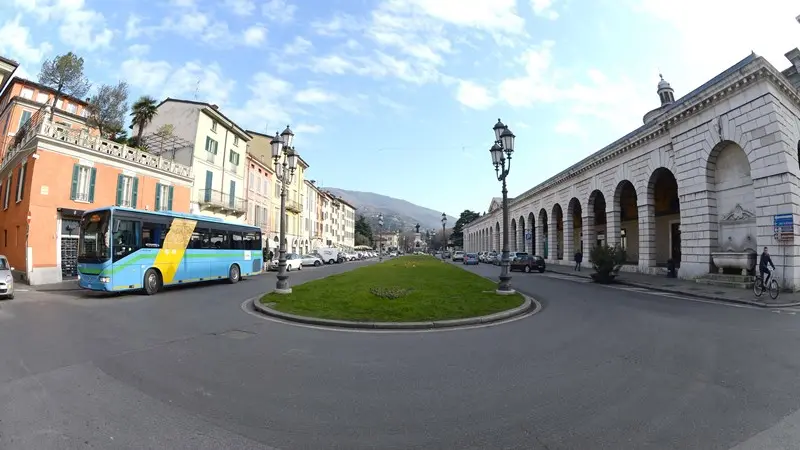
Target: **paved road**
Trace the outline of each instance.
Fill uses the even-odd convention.
[[[274,285],[274,275],[265,275],[237,284],[178,289],[158,296],[87,297],[69,294],[26,292],[0,306],[0,449],[146,448],[203,449],[519,448],[524,449],[746,449],[797,448],[800,441],[800,317],[792,310],[769,311],[672,298],[645,292],[602,287],[544,274],[516,274],[512,282],[521,291],[535,295],[546,307],[540,314],[505,324],[466,330],[417,333],[381,333],[329,331],[266,320],[241,310],[242,301]],[[309,279],[348,269],[356,264],[321,268],[295,274],[296,279]],[[497,267],[468,268],[482,274],[497,274]]]

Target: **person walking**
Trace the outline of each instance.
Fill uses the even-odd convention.
[[[574,258],[575,263],[574,271],[581,271],[581,265],[583,257],[581,250],[579,250],[575,253]]]
[[[769,286],[769,282],[771,278],[771,271],[769,267],[770,265],[773,271],[775,267],[772,261],[767,247],[764,247],[763,251],[760,258],[759,267],[760,276],[762,277],[764,287],[766,288]]]

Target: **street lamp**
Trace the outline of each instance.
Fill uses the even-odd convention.
[[[442,242],[442,260],[446,259],[445,258],[446,244],[447,243],[446,238],[446,226],[447,218],[445,213],[442,213],[442,217],[441,220],[443,233]]]
[[[288,190],[288,186],[292,181],[297,165],[298,155],[293,146],[294,134],[288,124],[286,128],[281,134],[276,133],[270,144],[275,167],[276,178],[281,182],[280,201],[279,239],[278,270],[276,287],[275,292],[279,294],[289,294],[293,291],[288,285],[288,279],[286,259],[286,244],[285,240],[286,230],[286,201]]]
[[[383,217],[382,213],[379,213],[378,217],[379,233],[378,246],[379,258],[379,262],[382,262],[382,231],[384,223],[383,221]]]
[[[502,234],[502,244],[501,271],[498,284],[497,293],[503,295],[513,294],[515,291],[511,288],[510,283],[511,278],[509,269],[510,263],[509,257],[508,232],[508,195],[506,179],[510,170],[511,160],[514,149],[514,144],[515,136],[507,126],[499,119],[493,128],[495,140],[494,145],[490,148],[490,152],[498,181],[502,181]]]

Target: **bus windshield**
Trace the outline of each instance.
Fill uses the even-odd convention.
[[[110,211],[103,211],[86,214],[82,217],[80,227],[80,236],[78,252],[78,263],[97,263],[107,261],[111,256],[108,233],[110,218]]]

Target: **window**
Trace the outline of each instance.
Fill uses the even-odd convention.
[[[216,133],[217,132],[217,128],[218,126],[217,122],[212,122],[211,131]]]
[[[47,103],[49,99],[49,95],[48,94],[43,92],[39,92],[37,95],[36,100],[38,103],[43,103],[41,104]]]
[[[207,248],[211,248],[210,233],[208,229],[202,228],[196,228],[192,234],[190,246],[187,248],[198,249]]]
[[[170,185],[166,185],[158,183],[156,185],[155,210],[160,211],[168,211],[172,210],[173,203],[173,199],[174,187]]]
[[[234,136],[233,145],[238,147],[239,143],[239,138],[238,136]]]
[[[230,152],[229,160],[233,165],[238,166],[239,164],[239,155],[237,152],[233,151]]]
[[[212,137],[207,137],[205,146],[205,150],[210,153],[216,155],[217,153],[218,145],[217,141],[211,138]]]
[[[215,229],[209,230],[210,236],[209,242],[212,248],[223,249],[228,249],[230,246],[230,242],[229,237],[227,232]]]
[[[268,195],[269,189],[269,181],[266,177],[262,180],[263,184],[263,191],[265,195]]]
[[[204,193],[203,197],[205,202],[209,202],[211,199],[212,190],[213,176],[213,172],[209,171],[206,171],[205,186]]]
[[[24,190],[26,170],[26,163],[24,160],[18,170],[18,175],[16,193],[16,202],[18,203],[23,200],[24,194]]]
[[[229,204],[229,205],[232,209],[235,205],[236,184],[235,180],[231,180],[230,183]]]
[[[164,224],[148,222],[142,222],[142,246],[148,248],[161,248],[161,242],[166,233],[164,232],[165,226]]]
[[[33,95],[34,91],[32,89],[28,88],[22,88],[21,93],[20,91],[20,96],[26,99],[33,99]]]
[[[246,250],[261,250],[261,237],[260,233],[254,232],[244,232],[243,235],[243,248]]]
[[[230,233],[231,243],[231,247],[229,248],[238,250],[240,249],[244,249],[243,242],[243,233],[239,232],[232,232]]]
[[[280,197],[281,193],[280,192],[280,185],[277,181],[275,184],[275,197]]]
[[[64,100],[60,99],[56,102],[56,108],[61,109],[63,106],[63,101]]]
[[[28,121],[31,118],[32,114],[30,111],[23,111],[18,125],[18,129],[21,129]]]
[[[138,188],[138,178],[121,174],[119,174],[118,178],[116,200],[116,205],[134,208],[137,208]]]
[[[76,163],[73,167],[70,198],[75,201],[86,202],[90,203],[94,201],[94,197],[96,174],[96,168],[84,166]]]
[[[74,103],[69,103],[67,106],[67,112],[75,114],[77,111],[77,105],[73,104]]]
[[[137,242],[137,229],[139,226],[139,222],[131,220],[116,219],[114,222],[113,231],[112,249],[113,253],[113,261],[117,261],[135,251],[140,247],[139,242]]]
[[[249,175],[249,190],[258,190],[258,186],[255,186],[255,174],[252,172],[250,172]]]
[[[10,197],[10,190],[12,182],[12,178],[13,172],[8,175],[5,188],[6,186],[4,197],[4,204],[3,206],[4,210],[8,208],[9,201]]]

